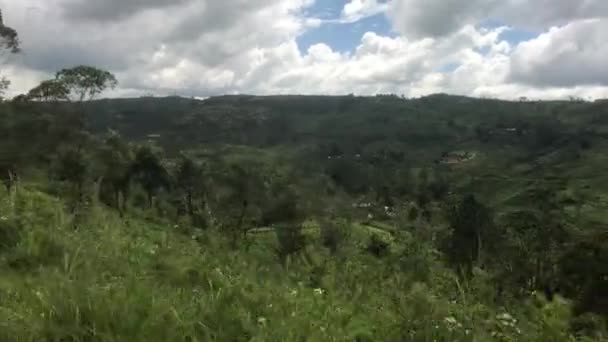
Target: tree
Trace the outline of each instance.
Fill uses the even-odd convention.
[[[2,12],[0,9],[0,49],[3,51],[7,51],[12,54],[16,54],[20,51],[19,46],[20,44],[16,30],[5,25],[3,19]],[[0,154],[0,179],[5,184],[6,188],[10,191],[17,177],[17,172],[14,161],[14,158],[8,158],[4,154]],[[6,77],[2,76],[0,79],[0,100],[3,100],[2,96],[10,84],[10,82]],[[2,152],[5,152],[3,147]]]
[[[117,81],[114,75],[107,71],[88,66],[81,65],[68,69],[64,69],[57,72],[54,79],[44,81],[36,87],[30,90],[26,96],[29,100],[38,101],[51,101],[56,104],[60,102],[76,104],[78,112],[78,128],[82,130],[85,124],[85,104],[107,89],[112,89],[117,85]]]
[[[49,118],[34,111],[16,106],[12,103],[4,106],[0,120],[0,164],[0,180],[4,181],[5,185],[10,192],[24,169],[33,166],[38,166],[39,162],[55,154],[56,146],[49,138],[51,134],[51,122]]]
[[[90,167],[91,163],[84,151],[70,146],[65,148],[59,152],[54,170],[56,176],[59,181],[67,181],[75,186],[76,194],[76,201],[78,205],[85,201],[85,183],[89,177],[91,169]]]
[[[128,194],[130,179],[129,173],[134,157],[130,147],[120,136],[117,132],[110,131],[98,152],[98,156],[102,171],[100,173],[103,178],[101,186],[108,189],[111,194],[111,198],[112,204],[122,215],[126,209],[126,201]]]
[[[71,101],[81,103],[92,100],[102,92],[109,88],[113,89],[117,85],[117,81],[114,75],[107,71],[88,66],[81,65],[68,69],[63,69],[56,74],[55,81],[57,82],[68,91],[67,96]]]
[[[488,236],[493,225],[493,219],[490,210],[478,201],[474,195],[468,195],[456,204],[449,207],[447,218],[452,231],[451,237],[447,247],[447,254],[451,262],[458,268],[465,271],[465,274],[470,274],[474,263],[480,261],[483,244],[483,240]]]
[[[168,189],[170,185],[169,175],[162,163],[159,155],[160,153],[156,151],[150,146],[142,146],[137,150],[134,161],[129,170],[129,178],[141,184],[147,195],[149,208],[152,208],[153,204],[153,199],[157,192],[163,188]]]
[[[600,227],[599,230],[587,233],[566,249],[565,253],[561,257],[559,261],[560,269],[560,284],[565,294],[577,300],[574,309],[576,314],[582,314],[587,312],[591,312],[606,316],[608,313],[608,230],[604,227]]]
[[[43,81],[37,86],[31,89],[25,97],[27,100],[34,101],[50,102],[69,101],[69,90],[65,86],[65,85],[54,79],[52,80],[47,80]]]
[[[256,165],[247,164],[232,164],[227,166],[219,180],[226,191],[221,197],[219,205],[223,207],[222,224],[224,228],[230,236],[233,248],[236,248],[240,238],[244,238],[251,227],[250,223],[255,220],[254,203],[263,201],[265,190],[264,184],[261,173]]]
[[[276,200],[271,210],[275,225],[274,229],[277,238],[278,246],[276,250],[277,255],[281,261],[285,261],[288,256],[298,253],[304,249],[306,245],[306,238],[302,232],[302,223],[305,218],[305,210],[303,210],[299,197],[294,188],[288,186],[284,186],[280,196]]]
[[[183,192],[185,194],[187,210],[190,216],[194,215],[194,202],[197,196],[203,189],[203,171],[201,166],[188,156],[184,154],[182,154],[176,177],[177,185]]]
[[[20,42],[18,36],[17,31],[12,28],[5,25],[4,22],[1,10],[0,11],[0,49],[8,52],[12,54],[20,53]],[[6,77],[2,76],[0,79],[0,99],[4,92],[8,87],[10,85],[10,81]]]

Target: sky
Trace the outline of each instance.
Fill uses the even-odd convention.
[[[5,24],[16,29],[21,37],[23,53],[9,57],[0,64],[0,73],[13,81],[8,96],[25,92],[60,69],[80,65],[92,65],[115,73],[120,86],[104,95],[110,97],[126,97],[148,95],[173,95],[203,97],[225,94],[354,94],[358,95],[393,94],[415,97],[438,93],[509,99],[525,96],[531,99],[559,99],[574,96],[587,99],[608,98],[608,1],[601,0],[117,0],[0,0]]]

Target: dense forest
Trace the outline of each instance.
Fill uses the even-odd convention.
[[[392,95],[362,96],[222,96],[200,100],[177,97],[117,99],[96,99],[118,83],[111,73],[87,65],[62,70],[25,94],[0,103],[0,224],[0,340],[8,341],[588,341],[608,338],[608,175],[604,171],[608,161],[608,101],[502,101],[440,94],[412,99]],[[19,53],[16,31],[2,25],[3,48],[12,53]]]

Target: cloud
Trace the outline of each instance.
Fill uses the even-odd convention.
[[[599,85],[608,86],[608,66],[605,61],[608,54],[608,47],[605,43],[608,39],[608,20],[591,19],[571,23],[562,27],[555,27],[535,39],[519,44],[511,57],[510,81],[542,87],[552,86],[569,87],[584,85]]]
[[[447,35],[455,31],[468,24],[474,24],[478,22],[486,16],[488,12],[498,4],[500,0],[470,0],[466,1],[458,0],[392,0],[387,11],[387,14],[396,30],[410,38],[438,37]]]
[[[544,30],[554,26],[562,26],[574,21],[590,19],[608,18],[608,2],[604,0],[579,0],[575,1],[567,0],[507,0],[502,2],[492,13],[493,16],[506,22],[511,25],[527,29],[533,29]]]
[[[466,25],[478,25],[487,20],[494,20],[523,29],[544,30],[554,26],[561,26],[576,20],[608,18],[608,2],[604,0],[469,0],[391,0],[388,5],[387,14],[395,29],[404,35],[411,38],[437,37],[449,34]]]
[[[418,96],[436,92],[508,98],[523,96],[554,98],[572,95],[581,96],[608,97],[607,70],[600,59],[608,53],[603,43],[608,32],[604,1],[593,0],[579,1],[552,0],[550,9],[542,9],[548,2],[525,0],[441,0],[350,0],[343,8],[340,21],[350,22],[384,12],[399,35],[388,37],[368,30],[350,52],[336,52],[330,41],[314,45],[302,53],[296,42],[298,36],[326,21],[305,15],[314,0],[243,0],[121,1],[97,2],[81,0],[0,0],[7,24],[17,29],[23,42],[23,53],[2,71],[13,80],[12,94],[23,92],[60,69],[78,64],[91,64],[111,71],[117,75],[121,86],[107,96],[133,96],[151,93],[162,95],[208,96],[229,93],[278,94],[292,93],[309,94],[359,94],[392,93]],[[537,37],[520,44],[503,40],[503,34],[508,27],[483,28],[480,23],[489,18],[516,28],[533,27],[543,32]],[[521,23],[526,14],[538,12],[535,21]]]
[[[161,9],[169,7],[178,6],[192,0],[106,0],[100,1],[78,0],[67,0],[60,4],[62,10],[66,16],[72,19],[98,21],[103,22],[121,20],[128,18],[133,15],[149,9]]]
[[[380,2],[377,0],[350,0],[343,8],[340,19],[337,21],[344,23],[350,23],[355,22],[364,18],[375,15],[385,12],[388,8],[388,4],[385,2]]]

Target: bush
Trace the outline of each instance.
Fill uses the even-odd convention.
[[[418,218],[419,212],[417,207],[413,206],[412,206],[408,212],[408,218],[410,221],[414,221]]]
[[[370,238],[367,245],[366,250],[371,254],[375,256],[380,258],[386,256],[390,251],[389,244],[385,241],[380,238],[377,234],[373,234]]]
[[[320,228],[321,241],[324,247],[328,248],[332,254],[336,253],[347,238],[349,234],[350,228],[349,224],[342,220],[337,221],[326,221],[321,223]]]
[[[306,244],[306,239],[302,232],[302,226],[298,224],[294,225],[282,225],[274,229],[277,238],[278,246],[276,249],[276,252],[280,260],[284,261],[288,256],[293,255],[303,250]]]
[[[606,334],[607,324],[606,320],[601,318],[600,316],[589,313],[587,313],[579,316],[577,316],[571,319],[570,326],[572,330],[576,335],[583,336],[587,336],[598,340],[602,340],[602,333]]]
[[[2,216],[0,219],[0,252],[4,252],[9,250],[16,246],[19,242],[21,237],[20,234],[20,230],[17,228],[15,223],[11,221],[7,218]]]

